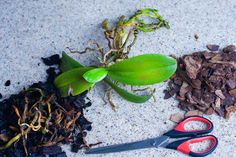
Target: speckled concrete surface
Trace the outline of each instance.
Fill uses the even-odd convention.
[[[103,19],[108,18],[114,21],[122,14],[129,15],[137,9],[147,7],[157,8],[164,17],[169,20],[171,28],[170,30],[163,29],[154,33],[140,34],[140,38],[133,50],[132,56],[144,53],[155,53],[174,54],[178,56],[192,52],[196,50],[204,50],[206,44],[212,43],[221,45],[222,47],[229,44],[236,44],[236,0],[146,0],[135,0],[131,1],[121,0],[59,0],[55,1],[51,0],[0,0],[0,7],[0,91],[6,99],[10,94],[16,93],[24,87],[29,85],[34,82],[45,79],[45,66],[41,64],[40,57],[44,56],[48,56],[55,53],[59,53],[67,47],[76,48],[82,50],[87,44],[90,39],[94,39],[103,44],[103,40],[100,24]],[[127,142],[158,136],[171,128],[175,125],[168,120],[170,115],[179,111],[177,108],[177,102],[172,99],[164,101],[162,91],[166,84],[161,84],[156,86],[158,90],[156,94],[157,102],[150,101],[144,104],[133,104],[122,100],[114,94],[114,99],[119,107],[118,112],[113,112],[109,105],[103,105],[102,96],[103,85],[101,85],[95,88],[90,94],[93,104],[86,113],[87,117],[93,121],[93,130],[88,135],[88,141],[91,142],[103,141],[103,145]],[[213,134],[219,138],[219,145],[217,149],[211,156],[214,157],[235,157],[236,151],[236,118],[235,114],[227,121],[216,116],[207,117],[214,121],[215,127]],[[99,155],[109,157],[124,157],[131,156],[148,157],[152,156],[159,157],[179,157],[184,155],[175,151],[163,149],[148,149],[117,154]],[[90,55],[80,56],[74,56],[81,60],[85,65],[96,60]],[[9,87],[4,87],[4,82],[9,79],[13,82]],[[68,152],[72,156],[88,156],[81,153],[73,154]],[[198,35],[199,39],[195,41],[194,34]]]

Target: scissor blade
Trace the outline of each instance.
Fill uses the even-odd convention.
[[[140,141],[129,143],[114,145],[102,147],[97,148],[93,148],[85,152],[87,154],[98,154],[109,153],[113,153],[117,152],[133,150],[138,149],[142,149],[147,148],[156,147],[163,143],[163,142],[167,140],[168,137],[160,136],[162,137],[149,139],[141,141]]]

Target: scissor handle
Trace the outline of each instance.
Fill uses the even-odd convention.
[[[212,135],[205,135],[207,136],[202,136],[198,137],[185,139],[183,140],[179,140],[171,143],[166,146],[166,148],[173,149],[177,150],[185,154],[187,154],[193,157],[203,157],[208,155],[212,153],[216,148],[218,144],[218,141],[216,137]],[[205,141],[208,140],[212,141],[211,146],[207,149],[205,151],[199,152],[194,152],[190,150],[190,144],[197,143]]]
[[[190,116],[192,117],[188,117],[184,119],[172,130],[164,134],[166,136],[170,136],[168,137],[173,138],[190,137],[194,137],[194,136],[206,134],[212,132],[213,128],[213,123],[209,120],[203,117],[197,116]],[[192,121],[199,121],[207,125],[207,128],[202,130],[189,130],[191,131],[185,130],[185,128],[184,127],[186,123],[190,122]]]

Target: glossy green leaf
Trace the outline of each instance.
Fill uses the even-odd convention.
[[[83,74],[83,78],[87,81],[91,83],[95,83],[100,81],[104,79],[107,75],[108,71],[104,68],[98,68],[90,70]]]
[[[60,89],[62,96],[66,96],[70,95],[70,94],[74,96],[79,94],[87,90],[95,84],[91,83],[90,83],[86,81],[83,77],[83,74],[88,71],[94,68],[92,67],[83,67],[81,68],[76,68],[65,72],[60,75],[56,78],[54,83],[58,89]]]
[[[83,67],[83,65],[82,65],[77,61],[68,55],[64,52],[63,51],[62,55],[60,67],[61,71],[63,72],[76,68]]]
[[[120,96],[129,101],[136,103],[143,103],[149,100],[152,96],[152,94],[142,96],[131,93],[121,88],[108,79],[106,78],[103,80],[112,87]]]
[[[177,63],[175,59],[171,57],[159,54],[146,54],[142,55],[130,58],[114,64],[109,67],[108,68],[108,76],[110,76],[113,80],[121,82],[126,84],[133,85],[149,85],[161,82],[166,80],[173,75],[176,70],[177,66]]]

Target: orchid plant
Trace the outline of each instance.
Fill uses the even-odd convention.
[[[71,51],[72,52],[84,53],[88,51],[95,51],[101,64],[100,66],[85,66],[80,63],[69,56],[63,51],[60,68],[62,72],[55,80],[56,87],[60,89],[62,95],[66,96],[70,95],[75,96],[93,87],[97,83],[101,81],[106,83],[122,97],[127,100],[136,103],[143,103],[149,100],[152,96],[154,89],[146,95],[138,95],[120,87],[121,84],[136,86],[140,86],[151,85],[165,81],[175,73],[178,64],[174,58],[161,54],[146,54],[137,56],[130,58],[128,56],[131,51],[132,46],[134,45],[138,37],[138,32],[151,32],[162,27],[169,29],[169,25],[158,12],[156,9],[146,8],[135,12],[130,18],[126,19],[125,16],[121,16],[115,27],[110,27],[107,19],[103,21],[102,26],[105,38],[108,44],[107,48],[101,47],[97,42],[95,43],[96,47],[95,49],[88,47],[83,52]],[[112,90],[109,90],[108,95],[110,98]],[[109,97],[109,102],[114,105],[114,104]]]

